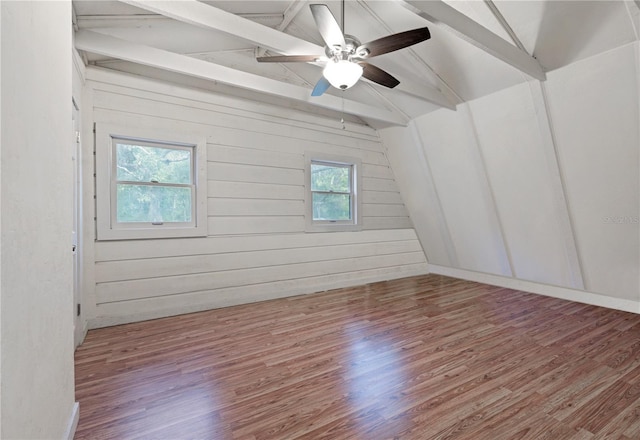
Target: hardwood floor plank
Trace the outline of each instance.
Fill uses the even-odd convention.
[[[257,440],[308,439],[392,439],[539,440],[640,439],[640,316],[436,275],[427,275],[191,314],[90,331],[76,353],[76,394],[81,406],[76,440],[183,439],[232,439]]]

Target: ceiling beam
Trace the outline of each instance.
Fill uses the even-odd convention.
[[[640,0],[631,0],[629,1],[625,1],[625,5],[634,29],[636,39],[640,39]]]
[[[225,32],[230,35],[244,39],[250,42],[285,55],[324,55],[324,48],[311,43],[225,11],[195,0],[167,1],[120,0],[123,2],[173,19],[204,28]]]
[[[284,12],[283,21],[275,28],[279,31],[284,31],[295,17],[296,17],[306,4],[303,0],[293,0]]]
[[[152,47],[138,44],[129,41],[87,30],[81,30],[75,34],[75,43],[76,49],[170,71],[190,76],[227,84],[249,90],[285,97],[332,110],[341,111],[367,119],[371,119],[393,125],[407,125],[408,120],[387,110],[357,102],[326,94],[320,97],[311,97],[309,89],[253,74],[237,70],[198,59]]]
[[[293,0],[289,5],[285,11],[283,15],[282,21],[277,25],[275,29],[279,31],[284,32],[285,30],[306,4],[303,0]],[[265,56],[266,52],[266,49],[260,46],[257,51],[257,56]]]
[[[287,55],[319,55],[324,54],[324,48],[309,42],[240,17],[222,10],[195,0],[169,1],[119,0],[125,3],[138,7],[187,23],[205,28],[224,32],[251,42],[257,46]],[[402,83],[396,90],[447,108],[454,109],[456,104],[452,102],[438,89],[421,85],[419,89]],[[305,6],[305,2],[290,4],[291,14],[297,14],[300,10],[300,5]]]
[[[535,58],[511,44],[447,4],[440,0],[419,1],[415,0],[397,0],[402,6],[435,25],[447,29],[466,41],[514,67],[532,77],[542,81],[546,79],[546,75],[542,67]]]
[[[451,86],[443,80],[441,76],[421,57],[416,53],[413,47],[408,47],[402,50],[410,56],[411,67],[419,71],[427,70],[436,83],[437,88],[424,87],[424,83],[417,87],[408,82],[398,78],[401,82],[400,88],[395,91],[405,92],[409,95],[421,97],[431,102],[453,110],[455,110],[457,104],[464,102]],[[388,25],[369,4],[362,0],[358,0],[359,6],[376,20],[377,23],[385,29],[388,34],[393,34],[397,32]],[[442,91],[443,89],[448,91],[451,96],[449,99]]]
[[[523,44],[513,29],[500,11],[492,0],[484,0],[485,4],[489,9],[505,31],[510,37],[514,44],[521,50],[526,53],[528,52]]]

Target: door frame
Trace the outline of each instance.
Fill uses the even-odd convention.
[[[80,110],[75,100],[72,96],[72,144],[71,155],[73,171],[73,199],[72,222],[72,241],[73,295],[74,347],[76,347],[81,343],[84,338],[84,321],[83,317],[81,288],[82,284],[82,186],[81,177],[82,175],[81,162]]]

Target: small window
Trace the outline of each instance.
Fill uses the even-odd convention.
[[[118,227],[137,227],[143,225],[149,225],[194,226],[195,215],[193,211],[196,190],[194,176],[194,146],[166,145],[123,138],[113,138],[113,153],[112,188],[116,201],[113,211],[114,221]]]
[[[102,145],[97,150],[98,239],[157,238],[171,237],[206,236],[206,198],[205,191],[206,179],[202,176],[206,169],[201,163],[204,146],[202,142],[190,143],[175,141],[153,140],[110,133],[107,139],[97,139],[97,143]]]
[[[359,160],[351,158],[328,158],[318,155],[308,154],[307,161],[308,176],[307,181],[307,200],[309,207],[307,211],[307,229],[317,231],[322,230],[326,231],[349,230],[359,229],[358,184]]]

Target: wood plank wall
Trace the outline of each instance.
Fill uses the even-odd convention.
[[[640,42],[634,42],[551,71],[546,81],[521,83],[460,105],[457,112],[441,109],[414,119],[407,127],[380,129],[380,137],[388,149],[388,157],[428,258],[432,272],[640,313],[640,166],[640,86]]]
[[[426,260],[404,205],[382,146],[375,131],[366,126],[352,123],[343,130],[339,122],[286,109],[173,86],[150,80],[89,68],[87,72],[84,104],[85,120],[91,124],[114,124],[202,134],[207,136],[208,174],[208,238],[116,241],[95,241],[95,232],[91,231],[85,242],[84,304],[90,328],[218,307],[426,273]],[[304,151],[313,151],[360,158],[362,162],[362,232],[306,233],[304,211]],[[94,145],[83,145],[86,156]],[[92,174],[85,173],[85,182],[92,179]]]

